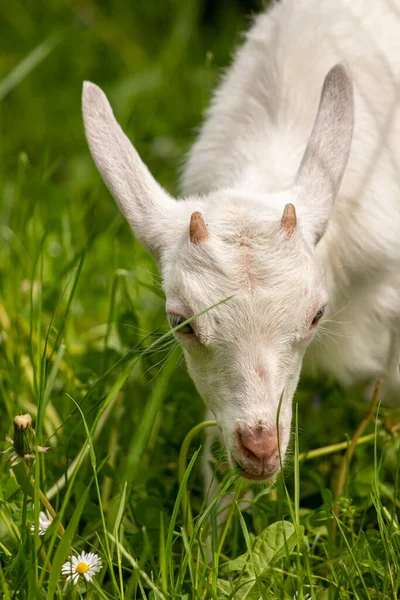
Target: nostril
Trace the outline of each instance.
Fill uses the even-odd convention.
[[[242,447],[240,448],[249,458],[253,458],[259,461],[264,459],[264,453],[261,448],[257,447],[246,435],[239,434],[239,439]]]
[[[277,457],[278,451],[277,437],[276,430],[271,431],[257,426],[258,427],[244,431],[238,431],[239,450],[249,458],[263,463],[269,460],[275,461]]]

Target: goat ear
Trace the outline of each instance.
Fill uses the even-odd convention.
[[[325,79],[322,90],[318,113],[296,179],[298,194],[298,206],[301,225],[305,234],[313,244],[317,244],[327,226],[335,198],[338,193],[349,155],[351,144],[354,119],[354,111],[353,90],[350,76],[344,64],[338,64],[330,70]]]
[[[106,96],[99,87],[89,82],[84,82],[82,100],[83,120],[87,139],[92,156],[103,179],[116,201],[119,207],[141,243],[157,257],[168,242],[174,222],[178,203],[167,194],[152,176],[116,120]]]

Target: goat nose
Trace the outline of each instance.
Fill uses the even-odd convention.
[[[263,462],[270,458],[278,452],[278,440],[276,428],[272,430],[265,429],[265,428],[256,427],[244,432],[239,432],[240,439],[245,449],[249,451],[258,461]]]

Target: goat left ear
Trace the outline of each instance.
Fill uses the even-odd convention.
[[[107,186],[114,197],[119,207],[141,243],[158,258],[164,248],[169,245],[176,222],[176,217],[180,211],[178,202],[171,198],[155,180],[122,130],[116,120],[106,96],[100,88],[89,82],[85,82],[83,87],[82,102],[83,117],[86,135],[92,156]]]
[[[327,226],[335,198],[336,198],[348,160],[351,144],[354,120],[354,106],[352,82],[347,69],[344,64],[338,64],[329,71],[323,85],[317,117],[300,166],[296,178],[298,210],[301,226],[306,236],[312,244],[316,244],[322,236]]]

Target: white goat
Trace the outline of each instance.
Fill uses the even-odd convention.
[[[214,414],[221,429],[232,463],[242,465],[245,477],[254,480],[266,479],[279,470],[276,422],[278,406],[282,395],[279,431],[281,451],[284,455],[290,438],[292,402],[305,353],[305,368],[334,374],[343,384],[383,377],[392,398],[399,391],[400,286],[400,13],[393,0],[283,0],[258,17],[216,94],[199,137],[190,154],[183,177],[184,202],[174,200],[158,185],[117,123],[104,93],[92,83],[84,83],[83,112],[87,139],[97,167],[139,240],[157,257],[163,279],[169,320],[174,327],[222,300],[229,298],[177,331],[191,375],[203,399]],[[321,321],[325,334],[316,342]]]

